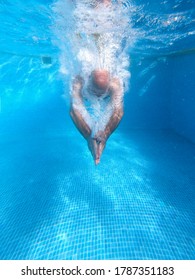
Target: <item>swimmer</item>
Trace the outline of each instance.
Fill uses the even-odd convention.
[[[92,72],[87,81],[86,81],[80,76],[76,76],[72,83],[71,106],[70,111],[70,115],[74,123],[80,132],[87,141],[90,150],[94,159],[95,164],[99,164],[101,156],[106,144],[106,142],[111,134],[117,127],[122,118],[123,114],[123,88],[119,79],[115,77],[111,77],[110,73],[104,69],[97,69]],[[94,127],[93,117],[87,109],[85,104],[85,100],[86,95],[84,93],[85,89],[88,93],[88,100],[90,97],[97,102],[96,104],[100,103],[106,99],[109,103],[110,106],[105,107],[105,111],[100,115],[99,122],[101,123],[102,120],[107,113],[108,108],[112,108],[111,113],[109,118],[102,129],[100,124],[98,130],[94,132]],[[86,87],[83,86],[86,82]]]
[[[90,150],[94,159],[95,164],[99,164],[102,153],[109,137],[117,127],[123,116],[123,89],[121,81],[116,77],[111,77],[111,73],[103,68],[93,70],[87,79],[80,76],[76,76],[73,81],[72,85],[71,102],[70,115],[74,123],[80,132],[87,141]],[[100,57],[106,46],[102,46],[101,42],[99,42],[101,34],[95,33],[93,34],[99,53]],[[92,2],[94,8],[98,8],[100,3],[106,6],[111,5],[111,0],[97,0]],[[88,107],[86,103],[92,103]]]

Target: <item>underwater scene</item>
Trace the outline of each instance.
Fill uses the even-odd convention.
[[[0,260],[195,260],[195,66],[195,0],[33,0],[0,0],[0,7],[0,220]]]

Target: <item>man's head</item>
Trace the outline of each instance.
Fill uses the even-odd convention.
[[[110,75],[108,71],[104,69],[99,69],[101,70],[94,70],[91,75],[92,81],[93,86],[99,91],[105,92],[108,89],[110,81]]]

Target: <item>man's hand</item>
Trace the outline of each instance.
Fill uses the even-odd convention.
[[[101,156],[106,144],[106,142],[102,142],[97,145],[97,150],[96,159],[95,163],[98,164],[100,163],[100,160]]]
[[[94,137],[93,138],[95,141],[96,139],[96,142],[98,145],[102,143],[105,143],[107,139],[106,138],[105,132],[103,131],[98,131]]]
[[[88,146],[91,152],[95,162],[95,164],[99,164],[101,156],[106,144],[106,139],[107,141],[104,131],[98,131],[96,135],[88,140]]]
[[[94,137],[93,139],[96,141],[96,146],[97,144],[96,151],[96,155],[95,160],[96,164],[99,164],[101,156],[106,144],[106,141],[107,139],[105,134],[104,131],[98,131]]]
[[[98,154],[99,154],[98,151],[98,146],[96,140],[94,140],[94,139],[90,137],[88,140],[88,144],[89,150],[90,150],[95,162],[95,164],[98,164],[100,161]]]

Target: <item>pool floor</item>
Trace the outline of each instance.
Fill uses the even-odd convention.
[[[45,133],[25,134],[14,138],[10,137],[2,137],[0,141],[0,175],[0,259],[56,259],[74,260],[121,259],[195,259],[195,145],[170,131],[130,131],[126,133],[117,130],[109,140],[101,162],[99,166],[95,166],[87,149],[85,142],[77,132],[77,130],[67,132],[53,131]]]

